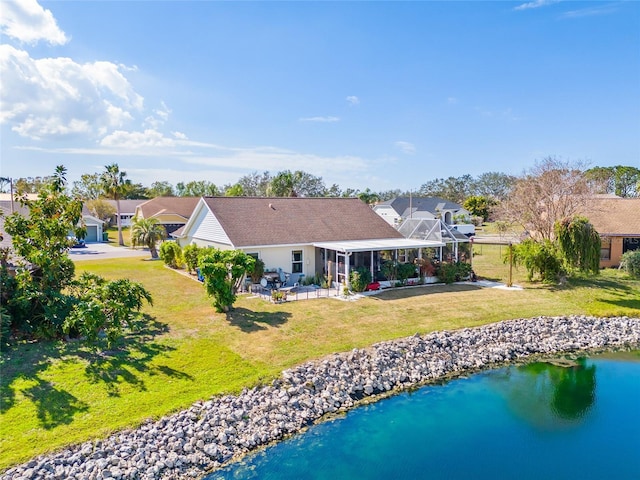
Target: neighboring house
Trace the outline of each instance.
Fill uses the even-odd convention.
[[[86,234],[84,240],[88,243],[103,242],[103,230],[104,222],[92,215],[85,205],[83,206],[82,215],[82,219],[84,223],[86,230]]]
[[[458,204],[438,197],[396,197],[396,198],[376,204],[372,209],[388,223],[393,226],[397,227],[403,223],[406,219],[441,219],[445,224],[452,225],[454,222],[454,217],[462,215],[468,218],[471,213]]]
[[[103,239],[103,222],[90,214],[87,208],[83,206],[82,215],[82,219],[87,230],[87,234],[84,240],[87,242],[101,242]],[[2,232],[4,238],[1,243],[1,247],[11,246],[11,238],[4,230],[4,217],[12,214],[12,206],[10,200],[0,200],[0,209],[3,215],[0,218],[0,229]],[[13,211],[19,213],[25,217],[29,215],[29,210],[27,207],[23,207],[19,202],[13,202]]]
[[[606,196],[596,196],[589,200],[580,215],[587,217],[601,237],[601,251],[600,268],[619,266],[622,254],[628,251],[640,250],[640,198],[625,198]]]
[[[199,197],[157,197],[146,201],[136,206],[134,218],[156,218],[160,224],[164,226],[168,235],[175,231],[186,224],[200,199]]]
[[[135,200],[126,199],[124,200],[120,200],[120,218],[122,227],[129,227],[135,214],[137,206],[147,201],[148,200],[143,199],[139,199]],[[106,200],[106,202],[113,206],[116,211],[111,222],[112,227],[117,225],[117,205],[115,200]]]
[[[15,212],[19,213],[24,216],[28,216],[29,212],[28,208],[22,206],[17,202],[13,202],[13,210],[12,207],[12,202],[9,200],[0,200],[0,233],[2,237],[0,240],[0,248],[12,248],[12,237],[5,231],[5,218]]]
[[[443,247],[441,242],[406,238],[377,215],[363,202],[356,198],[324,198],[204,197],[199,200],[186,226],[172,234],[182,246],[193,244],[224,249],[239,249],[262,260],[267,271],[280,270],[294,274],[302,274],[310,278],[329,274],[335,282],[348,282],[350,269],[360,267],[369,268],[374,279],[379,271],[384,251],[389,257],[401,250]]]

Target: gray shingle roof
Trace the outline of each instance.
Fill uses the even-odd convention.
[[[306,244],[317,242],[377,239],[388,238],[404,238],[399,233],[362,201],[356,198],[298,198],[232,197],[206,197],[203,199],[220,223],[235,247],[266,245],[279,245]]]
[[[394,199],[379,203],[379,205],[389,205],[401,216],[410,216],[408,211],[410,204],[413,211],[425,211],[434,215],[438,214],[438,210],[459,210],[463,208],[462,206],[456,203],[437,197],[396,197]]]

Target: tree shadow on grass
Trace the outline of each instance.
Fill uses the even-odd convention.
[[[638,315],[640,315],[640,298],[634,298],[624,297],[626,298],[608,299],[601,298],[599,301],[605,303],[628,309],[634,309],[638,311]]]
[[[79,413],[88,411],[88,405],[64,390],[56,388],[51,382],[47,382],[39,378],[36,378],[37,384],[23,391],[23,395],[27,398],[32,401],[37,411],[37,415],[41,426],[46,429],[49,430],[60,425],[71,423],[75,415]]]
[[[154,358],[175,350],[175,347],[153,341],[155,337],[167,331],[169,327],[147,316],[144,328],[134,335],[129,335],[113,349],[105,351],[90,350],[79,353],[78,356],[86,361],[85,374],[91,383],[103,383],[109,396],[120,396],[121,385],[127,384],[139,391],[146,391],[147,387],[139,374],[155,375],[159,374],[193,380],[193,377],[165,366],[150,365]]]
[[[385,301],[402,299],[441,293],[459,292],[470,291],[475,291],[484,288],[480,285],[464,284],[457,284],[439,285],[431,285],[417,286],[409,288],[393,288],[387,289],[376,295],[371,296],[368,298]]]
[[[552,284],[548,286],[552,290],[569,290],[575,288],[579,288],[583,287],[588,288],[596,288],[610,291],[618,293],[626,293],[624,294],[635,292],[636,294],[638,290],[623,281],[610,279],[597,276],[577,276],[570,278],[567,282],[560,284]]]
[[[239,328],[246,333],[251,333],[256,331],[265,330],[268,326],[277,327],[287,322],[292,315],[287,312],[258,312],[243,308],[236,308],[227,314],[227,319],[232,326]]]
[[[51,375],[50,367],[55,364],[86,362],[85,375],[89,382],[104,385],[109,396],[119,396],[121,385],[128,384],[140,391],[146,390],[146,386],[140,374],[160,375],[194,381],[191,376],[167,366],[151,364],[152,360],[176,348],[155,341],[156,337],[169,330],[166,325],[147,317],[144,328],[134,334],[127,335],[112,351],[102,351],[76,340],[67,342],[57,341],[25,342],[13,345],[4,351],[0,360],[0,412],[5,413],[16,404],[16,391],[21,391],[26,399],[34,403],[41,426],[46,429],[52,429],[59,425],[71,423],[76,414],[89,411],[91,406],[56,384],[55,374]]]

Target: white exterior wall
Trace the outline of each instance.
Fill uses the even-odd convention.
[[[133,217],[134,217],[134,214],[130,213],[123,213],[120,215],[121,225],[123,227],[127,227],[131,226]]]
[[[257,253],[259,258],[265,263],[265,270],[270,270],[280,268],[285,272],[291,273],[292,267],[292,251],[302,250],[302,256],[303,272],[307,278],[315,276],[315,247],[308,245],[303,246],[284,246],[253,248],[242,248],[241,250],[248,254],[253,254]]]
[[[198,208],[191,220],[191,226],[186,233],[186,237],[176,239],[181,247],[194,244],[200,247],[211,247],[226,250],[234,248],[229,238],[216,218],[206,206],[202,204],[202,208]],[[285,272],[291,273],[292,267],[292,251],[302,250],[302,272],[308,277],[315,275],[315,248],[311,245],[291,245],[286,246],[238,248],[248,254],[256,254],[265,264],[265,269],[276,269],[280,268]]]
[[[396,221],[399,217],[398,213],[391,207],[387,205],[376,205],[373,209],[376,213],[388,223],[392,226],[395,226],[397,222]]]
[[[189,230],[187,237],[179,239],[178,243],[183,247],[190,244],[195,244],[202,247],[210,246],[221,249],[228,249],[232,248],[231,242],[217,219],[205,205],[197,211],[193,213],[196,215],[194,222]]]
[[[103,222],[96,218],[92,216],[83,216],[83,220],[87,228],[91,227],[96,230],[96,242],[102,242],[103,232]]]

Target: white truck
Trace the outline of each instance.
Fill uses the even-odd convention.
[[[468,237],[474,236],[475,234],[475,225],[471,224],[456,224],[452,225],[452,227],[461,233],[467,236]]]

